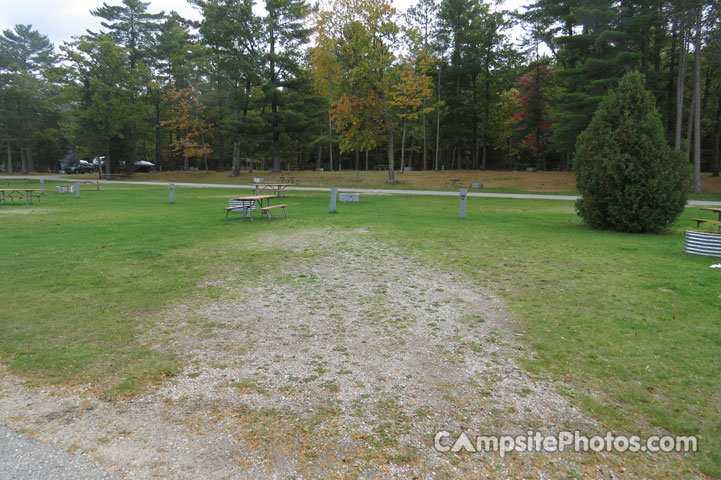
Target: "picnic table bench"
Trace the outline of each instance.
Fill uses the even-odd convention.
[[[374,168],[374,169],[379,171],[382,170],[388,170],[388,165],[376,165]]]

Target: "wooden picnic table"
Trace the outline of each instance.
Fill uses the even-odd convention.
[[[0,204],[5,204],[8,197],[12,204],[15,198],[21,199],[24,198],[27,205],[32,204],[32,198],[34,197],[38,198],[38,203],[41,194],[35,195],[34,192],[43,192],[43,189],[29,188],[5,188],[0,190]]]
[[[232,198],[226,210],[226,220],[229,212],[237,210],[242,210],[243,215],[243,219],[248,218],[252,220],[252,213],[257,207],[262,208],[270,207],[270,200],[277,197],[274,195],[254,195],[252,196],[238,197]],[[264,206],[264,200],[265,202],[265,207]]]
[[[703,207],[705,208],[701,208],[701,210],[705,210],[715,212],[719,215],[719,221],[721,221],[721,208],[715,207]]]
[[[295,185],[296,181],[296,176],[292,175],[281,175],[278,182],[282,184]]]
[[[284,196],[285,190],[290,184],[286,183],[254,183],[255,192],[255,196],[259,195],[261,191],[267,191],[265,190],[275,191],[278,197]]]
[[[373,168],[378,171],[383,170],[388,170],[388,165],[377,165]]]
[[[461,179],[450,179],[448,183],[447,181],[445,185],[447,188],[456,188],[463,185],[463,183],[459,180]]]

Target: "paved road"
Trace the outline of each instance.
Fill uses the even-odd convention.
[[[418,190],[386,189],[342,188],[337,189],[342,192],[356,192],[375,195],[388,195],[393,194],[439,196],[448,196],[457,197],[459,192]],[[577,200],[580,196],[568,195],[505,193],[492,193],[468,192],[468,197],[527,199],[573,201]],[[182,182],[172,182],[177,187],[202,188],[243,189],[252,189],[254,185],[188,183]],[[55,175],[33,176],[24,177],[16,176],[10,177],[0,176],[0,179],[11,178],[9,179],[26,178],[38,180],[42,178],[49,181],[55,181],[72,182],[73,180],[66,177]],[[147,181],[130,181],[114,180],[110,181],[100,180],[101,183],[117,184],[121,183],[156,186],[167,186],[169,182]],[[689,200],[686,206],[716,206],[721,207],[721,201],[699,200]],[[330,187],[306,187],[292,186],[287,190],[330,192]]]
[[[55,448],[14,432],[6,427],[0,426],[0,479],[25,480],[120,480],[116,476],[109,474],[97,466],[79,457],[61,451]]]

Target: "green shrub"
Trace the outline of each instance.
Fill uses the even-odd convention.
[[[661,232],[673,223],[685,206],[690,178],[690,165],[671,149],[665,139],[662,124],[651,94],[644,89],[644,76],[638,73],[629,73],[621,80],[617,89],[611,92],[600,104],[589,126],[578,138],[574,163],[577,186],[582,196],[576,203],[578,213],[590,227],[601,229],[608,229],[626,232]]]

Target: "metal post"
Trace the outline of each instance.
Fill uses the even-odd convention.
[[[331,195],[330,212],[332,213],[336,213],[336,206],[337,188],[333,187],[335,188],[331,188]]]
[[[80,182],[75,182],[75,194],[76,198],[79,198],[80,196]]]
[[[175,189],[174,183],[169,183],[170,197],[170,202],[171,204],[174,203],[174,187]]]
[[[466,216],[466,209],[467,193],[467,189],[461,187],[460,192],[460,207],[459,218],[464,219]]]

